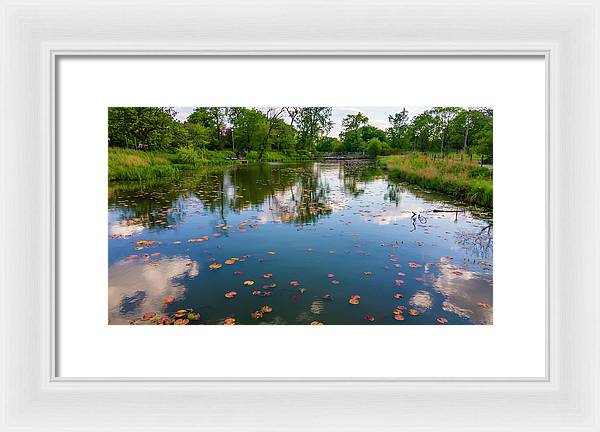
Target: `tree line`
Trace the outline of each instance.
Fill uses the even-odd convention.
[[[369,124],[369,120],[363,113],[349,114],[342,121],[339,137],[329,137],[333,124],[331,107],[271,107],[259,108],[237,107],[197,107],[184,122],[176,120],[177,111],[169,107],[109,107],[108,112],[108,132],[109,146],[150,150],[174,151],[183,147],[195,149],[218,150],[233,150],[237,155],[255,151],[261,156],[268,151],[277,151],[289,154],[311,155],[317,152],[366,152],[373,156],[401,151],[416,151],[445,153],[455,151],[492,156],[493,138],[493,111],[488,108],[434,107],[410,118],[406,109],[389,116],[389,127],[382,129]]]

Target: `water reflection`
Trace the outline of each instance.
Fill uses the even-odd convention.
[[[434,289],[444,295],[443,309],[459,316],[485,324],[492,324],[493,310],[492,285],[493,286],[491,273],[477,273],[456,265],[452,265],[452,260],[447,257],[443,257],[438,264],[439,274],[435,279],[433,283]]]
[[[448,318],[450,324],[492,323],[492,287],[493,231],[490,212],[477,213],[446,196],[390,181],[383,172],[371,163],[310,163],[292,164],[259,164],[206,168],[166,180],[109,184],[109,318],[111,323],[124,324],[149,312],[172,315],[178,310],[190,308],[201,316],[192,324],[217,324],[234,317],[236,324],[306,324],[317,321],[329,324],[435,324],[438,317]],[[392,313],[396,305],[413,309],[418,313],[403,320],[396,319]],[[266,305],[274,310],[257,320],[250,314]],[[360,305],[350,305],[347,300],[353,295],[361,296]],[[235,298],[229,299],[223,294],[236,290]],[[300,286],[290,286],[290,281],[300,281]],[[267,296],[252,293],[273,291]]]
[[[139,258],[122,260],[110,266],[109,271],[108,296],[108,319],[111,324],[123,324],[140,315],[141,311],[160,311],[166,308],[164,301],[165,297],[181,298],[185,293],[185,285],[180,281],[184,277],[195,278],[199,273],[199,267],[197,263],[188,258],[182,257],[170,257],[156,260],[144,260]]]

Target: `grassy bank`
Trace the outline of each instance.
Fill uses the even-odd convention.
[[[180,148],[173,153],[154,151],[142,151],[119,148],[108,148],[108,181],[119,180],[142,180],[173,176],[183,171],[209,165],[220,165],[240,163],[232,159],[236,156],[234,152],[225,150],[221,151],[198,150],[189,148]],[[263,156],[262,161],[273,162],[289,162],[301,160],[311,160],[310,156],[306,154],[286,154],[278,152],[268,151]],[[252,151],[245,157],[249,161],[254,162],[260,159],[258,152]]]
[[[380,164],[389,171],[390,176],[428,189],[446,193],[466,202],[490,208],[493,208],[493,174],[492,169],[480,166],[477,162],[467,160],[463,161],[451,158],[445,159],[434,159],[430,156],[417,153],[411,153],[403,155],[386,156],[379,158]]]

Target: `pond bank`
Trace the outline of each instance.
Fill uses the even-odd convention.
[[[146,151],[118,148],[108,148],[108,181],[149,180],[177,175],[186,170],[196,169],[207,165],[229,165],[238,164],[243,161],[236,159],[236,155],[233,151],[203,150],[195,150],[187,148],[181,148],[173,153],[161,151]],[[314,158],[299,154],[295,155],[288,155],[278,152],[268,151],[263,156],[263,162],[285,162],[314,160]],[[258,152],[250,152],[245,160],[251,162],[258,161]]]
[[[488,167],[481,167],[477,162],[466,160],[455,160],[451,158],[443,159],[434,159],[429,156],[418,153],[410,153],[402,155],[383,156],[378,159],[380,165],[387,170],[391,178],[395,178],[429,189],[451,195],[465,202],[489,208],[493,208],[493,170]]]

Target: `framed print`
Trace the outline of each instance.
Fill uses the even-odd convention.
[[[598,2],[461,3],[325,2],[317,6],[307,1],[241,3],[233,1],[196,3],[7,2],[2,4],[2,245],[2,393],[1,430],[107,430],[203,428],[213,430],[381,430],[396,426],[411,430],[600,430],[596,277],[598,229],[582,218],[597,209],[598,76]]]

